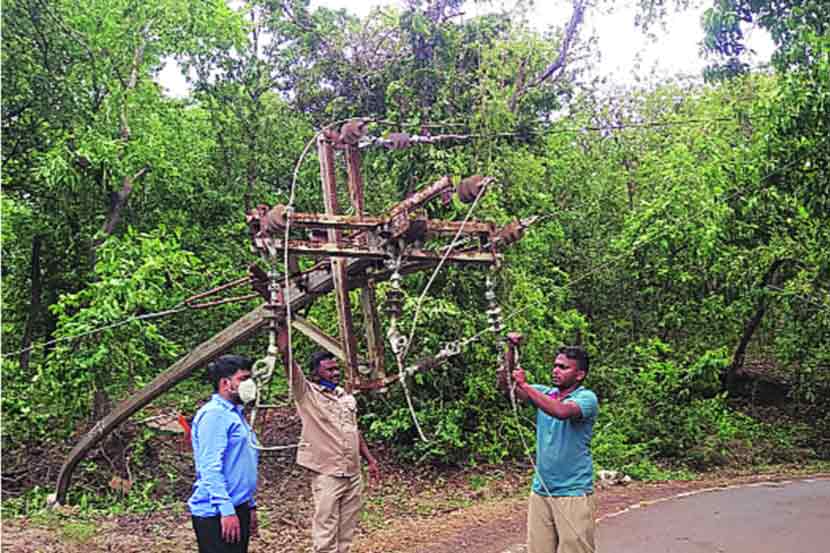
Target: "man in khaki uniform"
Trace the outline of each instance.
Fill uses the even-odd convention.
[[[312,484],[315,512],[312,524],[312,541],[314,553],[349,553],[360,510],[362,486],[360,466],[360,457],[366,458],[371,478],[379,477],[379,469],[357,426],[357,409],[355,397],[338,386],[340,374],[337,361],[331,353],[322,351],[315,352],[310,359],[311,380],[307,379],[295,362],[289,368],[287,327],[283,327],[278,336],[278,347],[282,353],[287,376],[291,379],[294,397],[302,424],[301,444],[297,456],[297,463],[313,471]]]

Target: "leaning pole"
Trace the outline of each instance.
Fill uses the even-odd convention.
[[[132,397],[119,404],[113,411],[97,422],[89,432],[75,445],[62,466],[57,481],[55,492],[49,496],[48,503],[52,505],[64,503],[74,469],[86,454],[117,427],[135,413],[191,375],[195,369],[204,365],[224,353],[232,347],[257,333],[267,322],[266,316],[268,312],[264,304],[250,312],[208,340],[201,344],[175,363]]]

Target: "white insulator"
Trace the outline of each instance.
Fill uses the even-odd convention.
[[[406,377],[410,377],[417,373],[419,369],[419,365],[413,365],[404,369],[405,378]]]
[[[269,350],[269,354],[255,362],[252,368],[252,375],[255,379],[262,380],[268,380],[272,375],[276,361],[276,355],[271,355]]]
[[[407,343],[406,337],[402,335],[399,335],[392,340],[391,346],[394,353],[397,354],[403,352],[406,347]]]
[[[448,357],[457,355],[461,353],[461,344],[457,341],[451,341],[446,344],[439,353],[439,356]]]
[[[407,342],[407,338],[399,332],[398,333],[397,329],[393,326],[389,328],[387,334],[387,338],[393,351],[396,355],[403,351],[406,347]]]
[[[486,310],[486,313],[491,314],[499,314],[501,313],[501,309],[502,308],[497,305],[493,305],[495,306],[492,306]]]

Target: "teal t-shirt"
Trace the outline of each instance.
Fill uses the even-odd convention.
[[[576,496],[585,495],[593,491],[593,466],[590,446],[593,432],[593,428],[598,412],[598,399],[592,391],[580,386],[564,399],[564,402],[576,402],[582,411],[582,418],[561,420],[551,416],[537,408],[537,443],[536,462],[537,468],[532,487],[534,493],[544,496]],[[543,393],[550,394],[559,389],[538,385],[532,386]]]

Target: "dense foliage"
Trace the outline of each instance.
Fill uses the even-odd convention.
[[[537,381],[548,382],[552,351],[561,343],[583,342],[593,356],[589,382],[603,404],[594,447],[598,468],[620,468],[638,477],[659,476],[664,467],[710,468],[725,463],[762,463],[830,453],[830,378],[830,62],[829,15],[823,2],[767,3],[718,0],[706,18],[707,48],[727,56],[727,69],[712,67],[709,84],[668,81],[610,95],[588,79],[592,44],[569,26],[542,36],[506,15],[458,18],[459,2],[409,2],[400,10],[377,10],[363,20],[325,8],[309,11],[307,0],[249,2],[237,12],[214,0],[89,2],[8,0],[3,9],[2,374],[3,441],[7,459],[23,459],[31,443],[69,443],[120,400],[137,390],[193,347],[256,305],[249,303],[144,320],[143,316],[177,308],[186,297],[243,275],[250,261],[244,211],[254,204],[286,202],[302,147],[323,124],[356,116],[373,118],[370,132],[455,132],[475,135],[468,141],[396,152],[374,151],[366,154],[367,208],[374,214],[442,175],[493,174],[500,183],[474,214],[503,223],[514,217],[545,216],[511,251],[497,278],[508,326],[528,336],[521,360]],[[515,412],[493,386],[499,351],[487,333],[444,368],[413,379],[414,408],[430,441],[419,441],[400,388],[362,401],[368,440],[387,440],[407,459],[452,463],[496,461],[525,454],[522,438],[533,439],[526,411]],[[411,358],[435,352],[446,340],[468,337],[487,327],[483,272],[448,268],[439,275],[423,304]],[[740,62],[740,21],[757,21],[772,32],[778,46],[771,71],[751,74]],[[783,411],[813,422],[759,421],[751,367],[764,366]],[[186,100],[167,97],[154,78],[170,58],[186,68],[194,91]],[[297,207],[322,210],[316,160],[307,159],[298,169]],[[195,377],[176,398],[161,399],[191,413],[207,391]],[[307,316],[333,333],[337,325],[329,297],[315,304]],[[412,313],[429,274],[406,277],[406,313]],[[431,206],[434,216],[461,219],[466,205]],[[658,17],[664,2],[643,2],[645,17]],[[243,352],[262,356],[263,341],[253,341]],[[297,342],[299,356],[310,352],[310,343]]]

